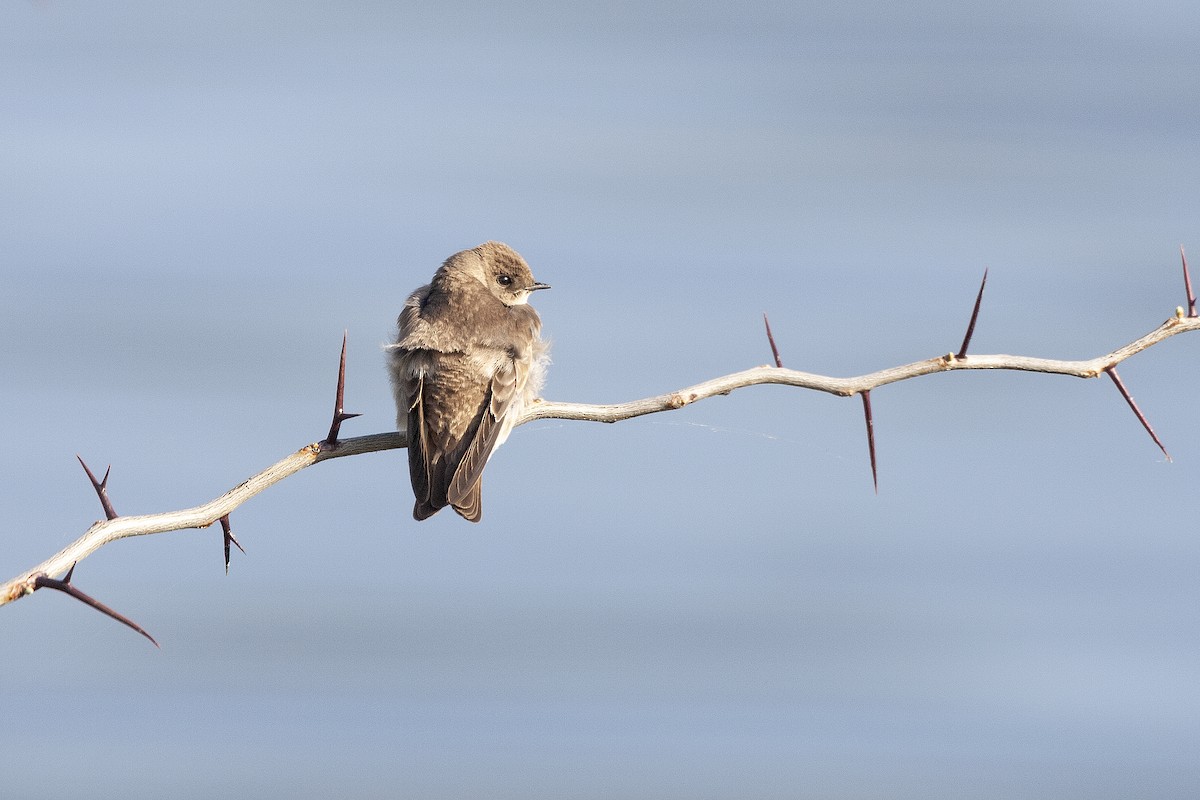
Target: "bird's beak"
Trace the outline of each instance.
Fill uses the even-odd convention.
[[[542,283],[533,283],[528,287],[528,291],[533,291],[545,289],[549,289],[552,287],[550,285]]]

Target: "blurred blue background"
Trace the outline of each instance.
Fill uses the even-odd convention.
[[[0,399],[6,446],[0,463],[1,579],[33,566],[82,533],[101,511],[74,456],[113,470],[109,488],[119,513],[148,513],[201,504],[326,432],[342,330],[349,331],[347,436],[390,430],[395,417],[381,352],[404,298],[450,254],[492,238],[511,243],[554,289],[535,298],[555,355],[545,395],[554,400],[619,403],[769,361],[761,314],[768,311],[786,366],[848,376],[957,350],[984,267],[991,277],[972,351],[1090,359],[1152,330],[1183,301],[1178,245],[1200,252],[1199,7],[1189,3],[533,3],[7,3],[0,13]],[[1181,336],[1125,362],[1120,371],[1177,461],[1167,464],[1108,382],[1009,373],[936,375],[875,392],[881,491],[872,491],[859,401],[767,386],[613,426],[547,421],[521,427],[488,467],[481,526],[447,513],[418,526],[400,451],[323,463],[271,489],[232,515],[245,549],[224,575],[219,531],[189,531],[117,542],[79,564],[75,583],[144,624],[163,648],[50,591],[0,609],[5,652],[0,780],[5,796],[561,798],[1185,798],[1200,794],[1200,548],[1196,536],[1198,341]]]

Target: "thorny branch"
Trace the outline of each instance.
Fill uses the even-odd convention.
[[[673,410],[745,387],[768,384],[783,385],[844,396],[862,395],[867,416],[873,474],[875,469],[874,441],[868,393],[881,386],[934,373],[964,370],[1015,370],[1089,378],[1109,374],[1158,446],[1163,446],[1115,373],[1116,364],[1177,334],[1200,330],[1200,320],[1191,309],[1192,293],[1184,259],[1190,316],[1177,307],[1175,315],[1151,332],[1107,354],[1085,360],[1060,360],[999,354],[964,356],[976,321],[983,289],[982,285],[961,351],[857,376],[837,378],[774,366],[761,366],[714,378],[674,392],[618,404],[585,404],[539,400],[526,409],[518,425],[546,418],[612,423],[654,413]],[[147,515],[117,517],[107,496],[107,475],[99,482],[84,463],[85,470],[104,506],[107,519],[93,524],[81,537],[45,561],[0,585],[0,606],[46,587],[66,592],[154,640],[135,623],[71,586],[70,577],[76,563],[107,544],[129,537],[211,526],[221,522],[227,567],[230,542],[240,548],[229,527],[229,514],[255,495],[303,469],[326,460],[406,447],[405,432],[392,432],[342,439],[337,438],[341,422],[354,416],[342,410],[345,363],[344,339],[333,422],[327,439],[303,447],[211,501],[192,508]],[[768,323],[766,325],[776,365],[782,363]],[[67,573],[61,581],[51,576]]]

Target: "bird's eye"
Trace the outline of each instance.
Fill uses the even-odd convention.
[[[502,286],[506,287],[512,284],[513,279],[508,275],[502,274],[497,277],[497,282]]]

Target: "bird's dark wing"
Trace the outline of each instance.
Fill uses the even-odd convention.
[[[447,500],[459,514],[472,521],[478,521],[481,513],[481,478],[484,467],[500,441],[505,437],[515,421],[513,417],[521,408],[520,400],[528,375],[528,360],[506,360],[490,381],[481,407],[477,423],[473,428],[467,445],[454,469],[446,494]]]
[[[432,502],[430,489],[431,485],[430,475],[431,457],[428,431],[425,418],[424,391],[424,375],[403,375],[405,394],[410,399],[407,417],[408,457],[411,483],[416,500],[414,508],[414,517],[419,520],[427,519],[446,504],[437,505]]]

